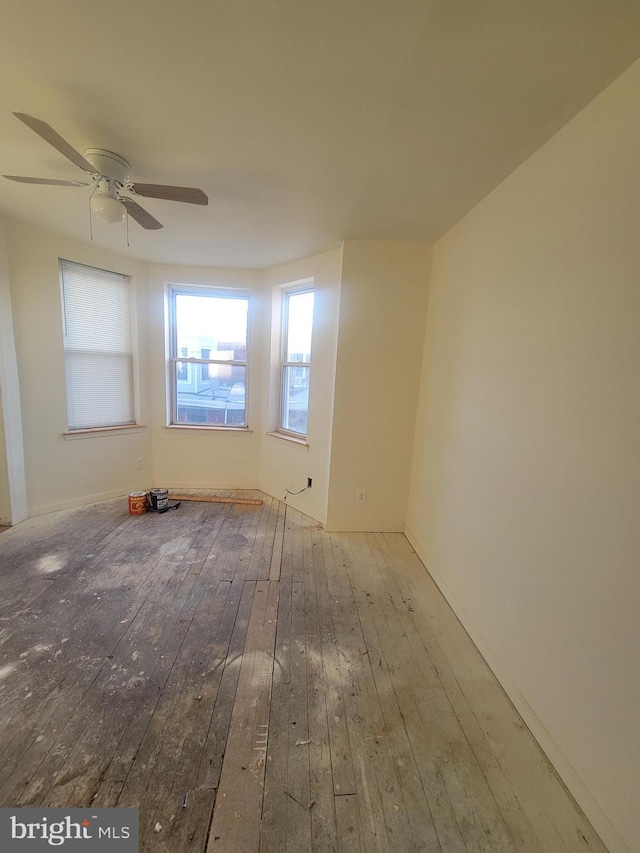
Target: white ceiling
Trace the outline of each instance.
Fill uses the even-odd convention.
[[[93,145],[120,153],[131,162],[133,180],[201,187],[211,198],[207,208],[149,199],[139,200],[166,228],[146,233],[131,221],[131,247],[127,251],[123,225],[94,224],[95,241],[114,250],[158,262],[261,268],[337,246],[346,238],[435,240],[640,55],[640,4],[635,0],[134,0],[2,0],[0,35],[0,173],[83,180],[83,174],[11,114],[17,110],[47,121],[80,152]],[[0,179],[0,212],[82,239],[88,239],[88,190],[18,184]]]

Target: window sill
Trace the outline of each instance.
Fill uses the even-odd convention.
[[[284,433],[275,431],[267,433],[267,436],[284,441],[308,450],[309,444],[305,438],[300,438]]]
[[[146,429],[145,425],[137,424],[130,425],[83,429],[74,430],[65,432],[62,435],[65,440],[73,440],[117,435],[125,434],[140,433]]]
[[[189,431],[210,432],[242,434],[252,434],[253,430],[248,427],[215,425],[179,424],[169,424],[164,428],[168,430]]]

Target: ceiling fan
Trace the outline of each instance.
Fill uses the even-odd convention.
[[[46,122],[20,112],[14,112],[15,116],[78,167],[91,175],[94,188],[90,202],[91,211],[110,222],[123,220],[125,211],[143,228],[149,230],[162,229],[162,224],[128,195],[122,195],[122,191],[138,196],[203,205],[208,205],[208,197],[202,190],[193,188],[130,182],[130,163],[120,155],[100,148],[88,148],[82,156]],[[6,175],[2,176],[7,179],[22,183],[61,186],[83,187],[90,186],[88,182]]]

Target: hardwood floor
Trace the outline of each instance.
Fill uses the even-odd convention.
[[[257,492],[248,495],[265,498],[262,507],[186,502],[175,512],[128,517],[125,499],[32,519],[4,533],[0,545],[0,805],[140,806],[140,850],[162,853],[378,852],[571,853],[606,850],[538,747],[404,537],[399,534],[327,534],[302,514]]]

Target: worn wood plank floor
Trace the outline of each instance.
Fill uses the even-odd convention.
[[[265,498],[261,507],[186,502],[174,513],[128,517],[124,499],[32,519],[2,534],[0,549],[0,805],[140,806],[141,850],[163,853],[303,853],[307,851],[472,853],[604,853],[604,846],[570,797],[404,537],[399,534],[327,534],[303,515],[260,493],[242,493]]]

